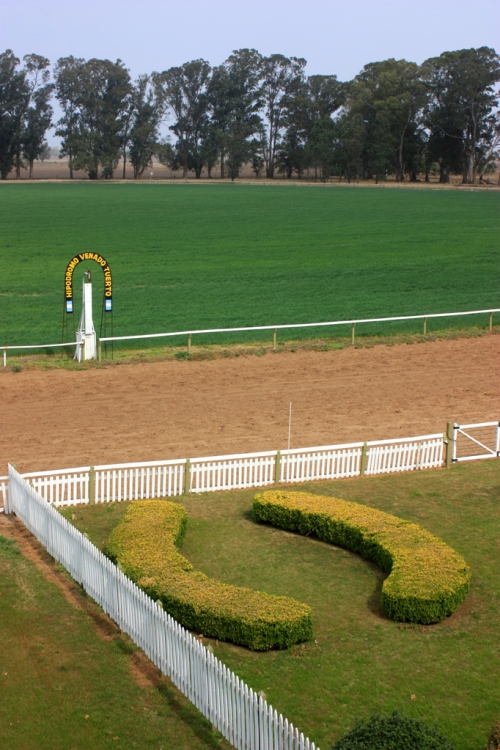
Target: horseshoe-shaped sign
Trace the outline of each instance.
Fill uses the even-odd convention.
[[[76,267],[82,262],[88,260],[92,260],[98,263],[102,268],[104,275],[104,308],[105,312],[112,312],[112,277],[110,267],[106,260],[100,254],[92,252],[85,252],[74,256],[67,265],[65,275],[65,311],[70,314],[74,312],[73,299],[73,273]]]

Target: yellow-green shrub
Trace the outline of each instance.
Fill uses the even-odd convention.
[[[438,622],[455,611],[468,592],[470,581],[470,571],[465,561],[459,554],[436,537],[417,525],[381,511],[353,502],[298,492],[268,491],[254,496],[253,509],[255,519],[285,529],[308,535],[313,534],[322,540],[356,552],[365,558],[373,561],[390,574],[383,584],[381,601],[384,610],[391,619],[428,624]]]
[[[292,599],[233,586],[214,580],[195,570],[176,548],[182,541],[187,525],[187,513],[181,505],[162,500],[149,500],[132,503],[122,521],[112,532],[107,543],[106,554],[139,586],[155,600],[160,600],[167,611],[185,627],[205,635],[243,645],[255,650],[267,650],[273,648],[285,648],[312,637],[311,608]]]

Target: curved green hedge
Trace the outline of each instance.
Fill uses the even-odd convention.
[[[392,619],[427,624],[436,623],[453,613],[466,596],[470,583],[470,570],[463,558],[450,547],[418,525],[378,510],[348,501],[297,492],[270,491],[255,495],[253,503],[254,519],[285,529],[308,535],[313,534],[322,540],[349,549],[374,562],[390,574],[383,584],[381,600],[384,611]]]
[[[122,522],[111,532],[105,552],[111,560],[119,564],[123,572],[155,600],[160,600],[167,611],[185,627],[208,636],[246,646],[254,650],[268,650],[274,648],[285,648],[312,637],[311,608],[292,599],[233,586],[214,580],[195,570],[176,548],[182,541],[187,527],[187,513],[181,505],[162,500],[135,501],[127,511]]]

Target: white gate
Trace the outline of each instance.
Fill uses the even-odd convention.
[[[500,421],[460,425],[454,423],[453,430],[453,438],[452,461],[456,462],[480,459],[500,457]]]

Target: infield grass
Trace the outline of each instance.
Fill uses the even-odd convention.
[[[74,586],[76,599],[81,598],[82,610],[77,610],[65,599],[59,588],[45,578],[32,562],[23,557],[15,543],[0,535],[0,683],[2,687],[0,706],[0,745],[7,750],[112,750],[204,750],[229,747],[190,703],[165,678],[157,680],[157,685],[139,685],[133,679],[130,662],[136,649],[133,643],[111,626],[105,636],[96,632],[95,621],[105,620],[91,600],[86,603]]]
[[[354,723],[356,717],[365,718],[375,711],[386,713],[394,709],[439,726],[459,750],[476,750],[485,746],[489,729],[500,716],[500,683],[498,679],[500,647],[500,569],[499,540],[500,460],[455,465],[451,470],[439,470],[296,485],[295,489],[358,501],[418,523],[462,554],[472,569],[472,583],[468,597],[453,616],[434,626],[405,625],[388,620],[380,608],[380,593],[384,575],[380,569],[352,553],[315,540],[254,523],[251,514],[253,490],[194,495],[181,499],[189,514],[188,530],[181,550],[197,569],[224,582],[260,589],[269,593],[291,596],[312,606],[315,640],[286,651],[259,653],[209,639],[216,655],[256,690],[263,690],[274,707],[325,750]],[[97,545],[102,548],[112,528],[122,519],[128,503],[68,509],[64,512]]]
[[[110,262],[114,284],[114,335],[126,335],[205,328],[267,325],[444,312],[499,307],[500,253],[497,240],[500,221],[499,194],[478,192],[349,188],[322,189],[274,186],[223,185],[87,184],[5,184],[0,186],[0,345],[56,343],[61,340],[64,269],[71,258],[79,252],[97,251]],[[76,325],[79,320],[82,272],[89,266],[94,272],[94,321],[99,334],[102,298],[102,274],[96,263],[79,264],[74,276]],[[358,326],[357,336],[422,331],[420,322]],[[348,327],[280,333],[281,338],[349,335]],[[219,343],[271,338],[271,333],[204,337],[192,343]],[[487,326],[487,317],[447,319],[449,327]],[[443,321],[428,321],[428,332],[443,328]]]

